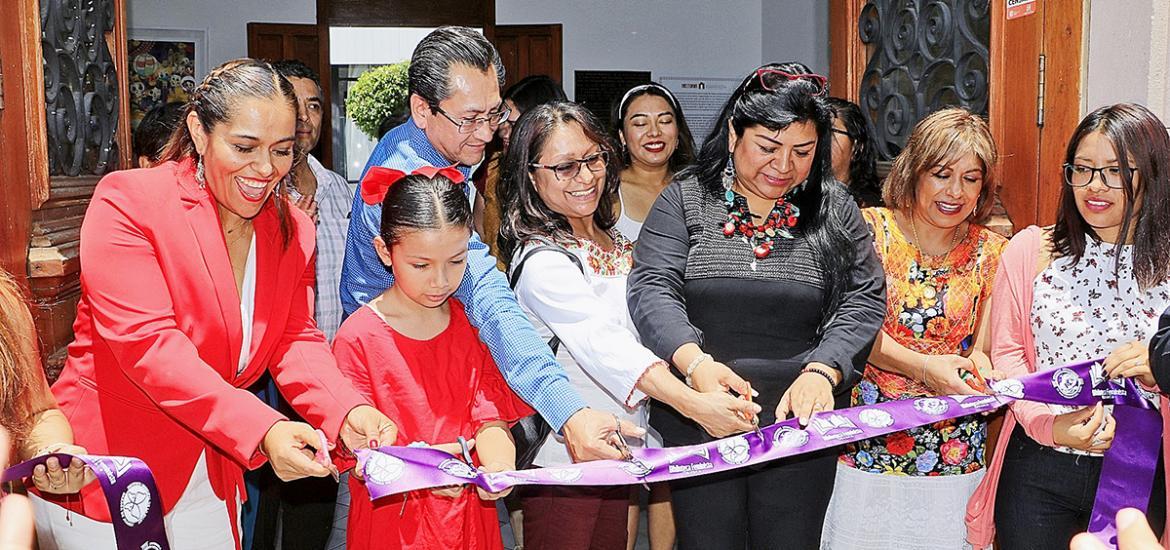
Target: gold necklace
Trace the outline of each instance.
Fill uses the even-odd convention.
[[[950,253],[956,247],[960,233],[959,229],[962,227],[963,223],[958,224],[952,231],[952,236],[950,244],[946,251],[941,254],[933,256],[927,254],[921,247],[921,242],[917,233],[915,220],[913,214],[911,214],[910,220],[915,249],[918,253],[920,262],[925,266],[927,258],[935,259],[940,258],[945,259]]]
[[[250,220],[243,220],[233,228],[224,230],[225,240],[228,244],[233,243],[238,240],[244,235],[248,234],[248,231],[240,231],[240,230],[251,226]],[[239,231],[239,233],[235,233]]]

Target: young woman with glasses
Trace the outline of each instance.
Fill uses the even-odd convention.
[[[749,394],[756,389],[762,409],[760,426],[795,416],[806,426],[812,414],[847,404],[847,393],[864,363],[885,314],[884,277],[859,209],[830,171],[830,111],[824,102],[825,80],[800,63],[769,64],[750,73],[728,100],[694,167],[681,172],[664,191],[648,215],[636,248],[628,299],[634,322],[646,346],[660,357],[667,358],[687,383],[700,392]],[[836,453],[828,450],[750,468],[670,482],[680,549],[817,548],[834,480]],[[653,402],[650,422],[669,447],[705,442],[718,435]],[[727,446],[749,453],[754,432],[732,440]]]
[[[1029,227],[1015,236],[1005,248],[993,292],[991,323],[991,357],[995,368],[1010,376],[1054,369],[1069,363],[1104,358],[1104,373],[1111,378],[1133,378],[1145,388],[1163,394],[1151,372],[1148,344],[1158,327],[1158,317],[1170,304],[1170,245],[1164,232],[1170,225],[1170,139],[1162,122],[1144,106],[1120,104],[1097,109],[1081,121],[1068,144],[1063,172],[1063,186],[1055,225],[1049,228]],[[984,479],[968,505],[968,539],[975,548],[985,548],[996,538],[996,547],[1007,550],[1030,548],[1066,548],[1075,534],[1086,529],[1095,498],[1103,459],[1117,435],[1127,429],[1113,420],[1111,406],[1077,408],[1020,401],[1010,405],[998,447]],[[1161,533],[1166,511],[1165,474],[1159,464],[1151,490],[1148,514],[1156,532]],[[1157,398],[1164,417],[1168,407],[1164,394]]]
[[[589,406],[641,427],[646,425],[645,399],[649,396],[666,403],[714,434],[727,435],[752,428],[746,419],[758,413],[758,406],[720,392],[699,393],[670,373],[668,365],[641,344],[626,307],[626,281],[632,265],[632,244],[614,229],[614,200],[619,174],[611,146],[595,118],[580,105],[558,102],[538,106],[521,116],[513,131],[500,182],[502,213],[500,244],[520,304],[542,337],[559,341],[553,347],[570,381]],[[629,487],[611,487],[527,487],[521,494],[526,549],[600,549],[626,550]],[[569,465],[573,460],[560,436],[550,436],[539,450],[534,463],[543,467]]]

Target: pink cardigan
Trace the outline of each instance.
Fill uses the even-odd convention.
[[[1043,229],[1031,225],[1014,236],[1002,252],[1001,265],[993,285],[990,319],[991,360],[995,368],[1010,378],[1035,372],[1036,355],[1030,321],[1034,279],[1037,274],[1037,261],[1045,241]],[[966,516],[968,542],[976,549],[990,548],[995,536],[994,513],[996,494],[1003,462],[1012,432],[1017,425],[1022,426],[1028,436],[1042,445],[1053,446],[1052,427],[1055,416],[1047,405],[1033,402],[1020,401],[1010,404],[993,456],[981,483],[969,501]],[[1160,408],[1164,424],[1170,426],[1170,407],[1166,396],[1162,395]],[[1170,440],[1163,436],[1163,454],[1170,457]],[[1170,549],[1167,537],[1163,537],[1163,547]],[[1167,493],[1170,496],[1170,476],[1168,476]]]

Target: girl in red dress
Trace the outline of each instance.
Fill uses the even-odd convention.
[[[491,472],[515,469],[515,448],[506,424],[533,412],[511,391],[466,316],[462,304],[451,297],[463,279],[472,218],[461,175],[455,170],[426,168],[407,176],[389,169],[373,168],[362,183],[362,198],[369,204],[382,204],[382,226],[374,245],[381,259],[395,274],[395,284],[351,315],[341,326],[333,344],[340,370],[351,379],[356,388],[399,426],[396,446],[419,442],[447,448],[460,437],[474,441],[473,458],[480,469]],[[362,481],[349,479],[352,496],[347,535],[348,548],[473,549],[503,549],[494,501],[503,496],[460,486],[395,495],[372,502]]]

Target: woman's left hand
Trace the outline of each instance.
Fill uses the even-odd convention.
[[[73,458],[67,468],[62,466],[56,457],[49,457],[44,464],[36,466],[33,471],[32,479],[36,488],[43,493],[62,494],[71,494],[78,493],[85,485],[96,480],[94,472],[80,458]],[[63,453],[72,455],[87,454],[86,450],[82,447],[69,444],[58,444],[43,448],[36,456],[43,456],[48,454]]]
[[[392,420],[380,411],[369,405],[361,405],[352,409],[347,415],[339,433],[339,437],[349,450],[373,448],[393,444],[397,438],[397,427]]]
[[[1148,346],[1140,342],[1134,341],[1122,345],[1114,349],[1104,361],[1104,370],[1109,378],[1135,378],[1147,387],[1155,387],[1156,383],[1150,367]]]
[[[776,421],[780,422],[787,418],[790,412],[797,417],[801,427],[806,426],[812,414],[834,409],[833,385],[825,376],[811,371],[805,371],[800,374],[789,388],[783,395],[776,409]],[[810,366],[815,366],[829,373],[837,373],[836,369],[819,363],[810,363]]]

